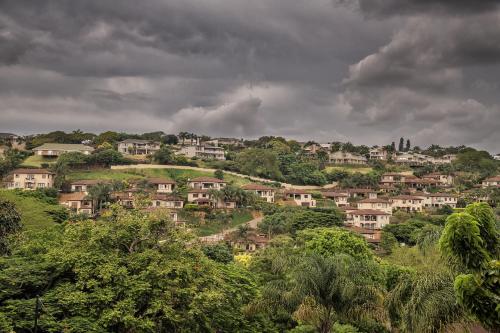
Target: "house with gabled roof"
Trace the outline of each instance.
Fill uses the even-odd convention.
[[[409,195],[397,195],[399,196],[390,197],[389,200],[391,202],[391,206],[393,211],[398,210],[402,210],[408,212],[419,212],[423,211],[424,203],[424,198],[419,196]]]
[[[154,186],[156,192],[159,193],[172,193],[175,188],[176,182],[170,179],[158,177],[154,177],[156,178],[148,178],[147,181],[150,184]]]
[[[490,177],[482,181],[481,185],[483,188],[494,187],[500,187],[500,175],[496,176]]]
[[[341,164],[362,165],[367,164],[367,159],[363,156],[358,154],[347,152],[338,151],[329,154],[329,163],[336,164]]]
[[[223,180],[217,178],[211,177],[195,177],[197,178],[188,179],[187,183],[189,188],[196,189],[219,189],[219,190],[227,186],[227,182]]]
[[[440,208],[444,206],[449,206],[452,208],[456,208],[458,199],[457,196],[451,193],[419,193],[418,196],[420,196],[424,199],[423,201],[424,207],[429,208]]]
[[[80,144],[72,144],[50,143],[46,143],[42,145],[33,149],[36,155],[47,157],[55,157],[59,156],[64,153],[74,152],[78,152],[86,155],[90,155],[94,150],[94,148],[86,145]]]
[[[342,192],[334,192],[328,191],[322,193],[322,196],[326,198],[332,199],[338,207],[342,207],[347,206],[349,205],[348,198],[349,198],[349,194]]]
[[[71,185],[71,192],[79,192],[88,193],[91,187],[95,186],[99,184],[110,184],[110,181],[106,179],[86,179],[82,180],[79,180],[71,182],[70,187]]]
[[[146,155],[153,154],[160,149],[161,144],[159,142],[151,140],[133,139],[127,139],[118,143],[118,151],[125,155]]]
[[[367,198],[369,199],[364,199],[357,202],[356,204],[358,208],[358,209],[363,210],[379,210],[387,213],[391,215],[392,215],[392,211],[391,202],[388,200],[380,198],[372,198],[374,199]]]
[[[350,210],[346,212],[347,219],[345,223],[349,226],[352,226],[370,229],[382,229],[386,225],[390,223],[390,218],[391,214],[380,210],[366,209],[358,209],[356,210]]]
[[[93,214],[93,202],[91,198],[87,194],[83,192],[75,192],[73,193],[64,193],[59,196],[58,200],[61,205],[65,206],[72,211],[76,213],[86,214],[90,215]]]
[[[259,197],[267,202],[272,203],[274,203],[275,197],[275,189],[272,187],[267,186],[259,184],[251,183],[253,184],[247,184],[242,186],[241,188],[246,191],[254,193]]]
[[[8,189],[15,189],[34,190],[40,188],[48,188],[53,187],[54,183],[55,174],[47,169],[41,169],[19,168],[12,171],[5,177],[4,182]]]
[[[316,202],[317,201],[312,198],[312,192],[308,190],[297,189],[289,188],[291,189],[287,189],[283,192],[285,200],[293,201],[297,206],[308,207],[316,207]]]

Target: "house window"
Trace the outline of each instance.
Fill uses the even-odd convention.
[[[159,207],[160,205],[160,201],[156,201],[156,206]]]
[[[193,194],[193,198],[197,198],[200,196],[197,194]]]
[[[38,183],[37,186],[39,188],[44,188],[45,187],[45,183]]]
[[[19,178],[19,174],[15,174],[15,178]]]
[[[306,200],[309,196],[308,195],[304,195],[304,197]]]

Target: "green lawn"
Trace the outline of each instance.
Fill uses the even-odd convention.
[[[80,170],[71,172],[68,176],[68,180],[97,179],[126,180],[135,178],[158,177],[162,177],[172,179],[176,179],[180,177],[194,178],[195,177],[206,176],[213,177],[213,173],[186,169],[125,169],[121,170],[101,169],[95,170]],[[238,186],[249,183],[249,179],[225,174],[225,180],[233,183]]]
[[[47,163],[51,164],[56,162],[58,158],[49,158],[37,155],[33,155],[26,158],[21,165],[21,166],[32,167],[41,167],[42,162],[43,163]]]
[[[216,234],[222,232],[223,230],[233,228],[243,224],[253,219],[252,214],[247,210],[236,210],[233,215],[231,222],[230,224],[208,222],[197,229],[199,236],[206,236]]]
[[[328,172],[335,171],[333,170],[341,171],[345,171],[351,173],[360,172],[358,173],[366,174],[374,170],[370,167],[364,166],[329,166],[324,169]]]
[[[55,225],[55,223],[50,215],[45,211],[54,206],[36,198],[19,196],[14,191],[8,190],[0,190],[0,198],[9,200],[15,204],[21,215],[23,227],[29,230],[34,230],[46,228]]]

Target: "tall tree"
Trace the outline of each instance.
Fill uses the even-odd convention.
[[[5,254],[8,249],[7,242],[9,236],[17,232],[21,229],[21,216],[16,208],[15,204],[9,201],[0,198],[0,254]]]
[[[391,152],[395,152],[396,150],[396,146],[394,140],[391,144],[390,149],[391,147]]]
[[[399,143],[398,149],[400,152],[404,151],[404,139],[405,138],[401,137]]]
[[[406,149],[404,150],[409,151],[410,151],[411,147],[410,139],[407,139],[406,144]]]

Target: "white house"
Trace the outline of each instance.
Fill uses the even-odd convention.
[[[333,200],[337,206],[338,207],[342,207],[347,206],[350,204],[348,202],[349,194],[340,192],[324,192],[322,193],[323,197],[328,198]]]
[[[389,198],[389,200],[391,203],[392,210],[402,210],[408,212],[422,212],[424,205],[424,198],[418,196],[404,195],[400,195]]]
[[[492,187],[500,187],[500,176],[495,176],[486,179],[482,181],[482,184],[481,184],[483,188]]]
[[[211,177],[195,177],[197,178],[188,179],[187,183],[189,188],[196,189],[217,189],[219,190],[223,188],[227,185],[227,182],[223,180],[217,178]]]
[[[255,193],[257,196],[270,203],[274,203],[275,195],[275,190],[274,188],[259,184],[247,184],[242,186],[242,189],[249,192]]]
[[[356,154],[347,152],[337,151],[338,152],[330,153],[329,156],[329,163],[336,164],[353,164],[360,165],[367,164],[367,160],[366,157]]]
[[[386,225],[390,223],[390,218],[391,214],[385,212],[380,210],[364,209],[354,210],[346,212],[347,219],[346,222],[347,225],[363,228],[372,229],[382,229]]]
[[[203,145],[196,145],[182,146],[180,150],[177,154],[185,156],[191,158],[195,157],[197,158],[204,159],[225,160],[224,148],[205,144]]]
[[[127,139],[118,143],[118,151],[123,154],[128,155],[148,155],[154,153],[160,149],[160,142],[150,140],[132,139]]]
[[[55,174],[45,169],[16,169],[11,172],[8,175],[5,179],[6,187],[9,189],[17,189],[34,190],[40,188],[46,188],[53,187]]]
[[[76,213],[79,213],[91,215],[93,212],[93,203],[86,193],[82,192],[76,192],[72,193],[67,193],[61,194],[58,200],[60,204],[65,206],[72,211]]]
[[[391,215],[392,215],[392,211],[391,202],[387,200],[379,198],[374,198],[376,199],[364,199],[356,203],[359,210],[377,210],[385,212]]]
[[[453,208],[456,208],[457,202],[457,196],[447,193],[425,193],[423,194],[419,194],[419,196],[422,196],[424,200],[423,203],[425,207],[430,208],[439,208],[447,205]]]
[[[284,196],[286,200],[293,200],[298,206],[309,207],[316,207],[316,202],[317,201],[312,198],[312,194],[310,191],[298,189],[288,189],[284,191]]]
[[[81,144],[70,144],[50,143],[46,143],[42,145],[33,149],[36,155],[47,157],[54,157],[59,156],[64,153],[74,152],[78,152],[86,155],[90,155],[95,149],[92,147]]]
[[[149,178],[148,177],[147,182],[155,187],[155,191],[158,193],[172,193],[175,187],[175,181],[169,179],[161,178]]]

